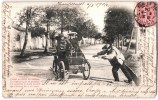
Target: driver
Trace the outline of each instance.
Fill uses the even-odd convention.
[[[56,38],[57,38],[57,45],[56,50],[57,48],[57,54],[60,62],[60,59],[61,61],[62,59],[65,65],[65,70],[69,70],[68,59],[66,58],[69,53],[70,50],[72,46],[71,45],[70,41],[65,37],[64,36],[63,34],[59,34]]]

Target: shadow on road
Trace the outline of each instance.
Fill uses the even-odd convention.
[[[69,75],[69,78],[67,79],[74,79],[83,80],[83,76],[74,74]]]
[[[109,83],[113,83],[113,79],[102,78],[96,77],[90,77],[90,80],[101,81],[108,82]]]
[[[114,82],[114,79],[103,78],[97,77],[90,77],[90,80],[101,81],[112,83]],[[118,82],[122,82],[124,81],[120,81]]]
[[[28,51],[26,52],[24,56],[20,56],[20,52],[15,52],[17,53],[13,52],[12,61],[15,63],[19,63],[32,60],[42,58],[40,57],[51,56],[54,54],[52,50],[46,53],[43,52],[43,50],[39,50],[34,52]]]

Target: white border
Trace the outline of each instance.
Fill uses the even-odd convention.
[[[52,1],[56,2],[54,1],[76,1],[74,0],[0,0],[0,9],[1,7],[0,16],[0,21],[1,19],[0,24],[0,36],[1,34],[0,39],[0,45],[1,43],[0,48],[0,60],[1,58],[0,63],[1,67],[0,70],[1,72],[0,77],[1,75],[0,82],[0,91],[1,97],[0,95],[0,100],[8,100],[11,98],[6,98],[2,97],[2,22],[1,24],[2,20],[2,2],[5,1],[19,2],[26,1],[32,2],[33,1],[37,1],[35,2],[40,1],[44,1],[44,2],[48,1],[52,2]],[[120,2],[127,1],[131,1],[129,2],[134,1],[139,1],[137,0],[78,0],[81,1],[92,1],[90,2],[94,1],[98,2],[101,1],[122,1]],[[24,97],[26,98],[13,98],[11,99],[17,100],[26,99],[24,100],[37,99],[41,100],[45,99],[49,99],[48,100],[52,99],[57,100],[54,98],[28,98]],[[95,100],[108,99],[106,98],[81,98],[87,100],[91,100],[91,99]],[[72,99],[70,100],[81,99],[79,98],[72,98],[74,99],[70,98],[60,98],[58,100]],[[158,100],[158,96],[157,94],[156,98],[146,98],[148,100]],[[157,1],[155,0],[139,0],[142,1]],[[118,99],[116,98],[112,98],[114,99],[110,99],[113,100]],[[143,99],[144,98],[140,99],[138,100],[144,100],[145,98]],[[137,100],[138,99],[131,99],[133,100]],[[120,99],[118,100],[122,100],[124,99]],[[158,89],[158,84],[157,87]],[[130,100],[129,98],[128,100]],[[158,5],[158,2],[157,3]]]

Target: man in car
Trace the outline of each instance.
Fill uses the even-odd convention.
[[[56,50],[57,48],[57,54],[60,60],[63,60],[65,65],[65,70],[69,70],[68,62],[67,58],[66,58],[71,48],[71,44],[69,40],[65,37],[64,36],[63,34],[59,34],[59,36],[57,38],[57,45]]]
[[[63,80],[64,78],[68,78],[69,76],[68,72],[69,68],[68,58],[67,58],[69,54],[72,47],[72,46],[68,38],[65,37],[64,34],[58,34],[60,35],[56,36],[57,44],[56,48],[57,52],[58,62],[63,61],[65,66],[65,68],[66,69],[64,69],[61,68],[61,71],[59,76],[58,74],[56,78],[59,80]],[[65,75],[63,74],[64,70],[65,70]]]

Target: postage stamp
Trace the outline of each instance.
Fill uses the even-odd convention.
[[[139,2],[136,6],[135,11],[135,15],[136,21],[137,21],[139,25],[146,27],[148,27],[156,24],[156,10],[157,12],[156,3],[154,2]]]
[[[82,1],[78,2],[69,1],[39,2],[11,2],[3,2],[2,7],[2,72],[3,74],[2,79],[3,97],[9,97],[7,98],[18,97],[53,97],[62,98],[69,97],[82,98],[86,97],[91,98],[141,98],[148,97],[152,98],[156,96],[157,86],[156,76],[156,65],[157,57],[156,44],[157,38],[156,40],[157,10],[157,2],[151,1],[138,2],[134,1],[118,2],[107,2],[103,1],[93,2],[86,2]]]

